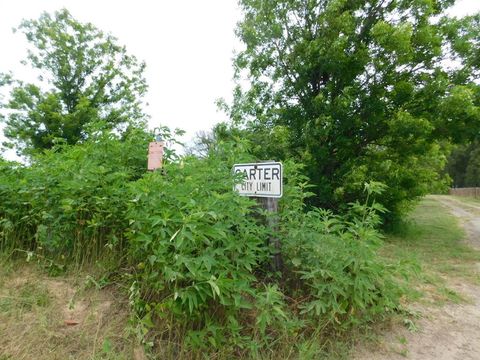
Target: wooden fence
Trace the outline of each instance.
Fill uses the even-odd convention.
[[[468,188],[451,188],[449,192],[450,195],[459,196],[469,197],[480,198],[480,187],[472,187]]]

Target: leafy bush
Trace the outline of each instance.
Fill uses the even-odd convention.
[[[233,191],[234,182],[241,180],[232,176],[231,167],[235,162],[252,162],[242,141],[218,143],[208,156],[202,158],[188,157],[178,158],[168,151],[164,169],[153,172],[146,172],[146,150],[150,135],[142,131],[134,131],[124,138],[100,132],[82,145],[61,145],[37,158],[29,166],[0,162],[0,250],[19,249],[51,259],[62,257],[75,264],[107,258],[128,289],[139,338],[163,352],[164,357],[179,357],[179,351],[194,354],[199,351],[260,357],[325,325],[343,328],[395,309],[398,305],[399,290],[393,279],[392,270],[377,257],[376,252],[383,242],[377,229],[383,208],[370,198],[380,193],[381,184],[373,183],[367,187],[367,205],[351,204],[348,214],[341,216],[319,209],[306,209],[304,200],[311,195],[309,180],[301,174],[301,165],[288,161],[284,163],[285,173],[284,197],[280,200],[279,231],[274,234],[281,240],[284,265],[282,274],[270,272],[271,250],[268,239],[273,235],[263,212],[252,199],[241,197]]]
[[[23,217],[25,213],[26,204],[20,200],[21,195],[20,188],[20,184],[24,175],[25,169],[19,164],[5,161],[0,158],[0,251],[11,251],[16,246],[25,247],[23,235],[27,232],[28,224]]]
[[[255,220],[255,203],[250,199],[239,196],[232,191],[234,183],[229,164],[214,157],[199,159],[189,157],[178,163],[165,165],[164,172],[149,173],[131,186],[132,197],[127,215],[130,222],[129,238],[130,246],[130,259],[136,268],[136,277],[143,299],[149,303],[143,315],[149,323],[152,314],[162,317],[169,312],[174,314],[178,321],[189,321],[189,330],[202,329],[208,324],[219,324],[236,315],[241,309],[250,309],[256,294],[255,287],[256,278],[255,271],[260,269],[268,254],[266,228]],[[191,332],[190,340],[198,346],[205,344],[205,339],[199,339],[199,331]],[[218,345],[219,338],[208,335],[211,345]]]
[[[8,241],[10,247],[43,252],[49,256],[58,255],[74,256],[79,263],[84,259],[93,259],[98,257],[106,247],[122,246],[122,241],[126,226],[123,216],[126,206],[126,189],[129,181],[139,178],[145,172],[146,162],[147,134],[141,131],[133,130],[123,140],[110,133],[102,133],[81,145],[72,146],[61,145],[38,156],[29,167],[9,166],[0,181],[3,185],[0,191],[2,199],[0,210],[4,247]],[[16,238],[6,237],[6,231],[11,227]]]
[[[385,209],[374,201],[368,206],[357,203],[350,204],[350,212],[344,216],[333,215],[329,210],[314,209],[305,213],[291,210],[285,213],[282,220],[284,235],[284,252],[290,272],[291,280],[300,285],[297,289],[306,300],[299,305],[300,313],[308,319],[321,319],[328,322],[347,326],[360,320],[370,319],[374,316],[397,309],[401,292],[395,280],[394,270],[377,256],[377,251],[382,244],[382,238],[377,229],[381,220],[379,215]],[[371,195],[381,193],[383,189],[382,183],[366,184],[367,202]]]
[[[283,245],[282,251],[285,262],[284,278],[280,279],[268,272],[270,251],[267,245],[270,232],[265,222],[258,222],[258,213],[252,201],[232,193],[231,164],[215,155],[204,159],[186,158],[180,163],[167,165],[164,173],[152,173],[133,184],[131,190],[134,195],[127,214],[131,224],[128,236],[130,243],[130,260],[135,268],[133,303],[136,307],[143,335],[161,323],[177,330],[156,337],[163,347],[176,342],[179,348],[185,333],[191,348],[214,348],[218,350],[227,345],[256,355],[279,344],[272,339],[290,338],[320,324],[345,327],[397,309],[400,290],[394,281],[393,270],[378,258],[376,252],[382,243],[381,234],[376,230],[381,220],[382,206],[371,200],[369,205],[351,204],[349,215],[341,217],[320,209],[304,211],[305,198],[310,195],[308,181],[300,173],[299,166],[287,161],[285,195],[281,202],[280,223],[280,235]],[[369,196],[380,193],[383,188],[381,184],[373,183],[366,186]]]

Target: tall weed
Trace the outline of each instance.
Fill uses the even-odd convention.
[[[352,203],[348,213],[343,215],[335,215],[326,210],[318,209],[302,212],[300,208],[305,193],[297,185],[296,201],[285,204],[282,214],[283,252],[288,271],[288,280],[289,286],[286,290],[292,297],[304,299],[296,306],[306,321],[315,322],[322,321],[334,326],[347,327],[360,321],[371,320],[376,316],[397,310],[402,292],[395,279],[397,269],[386,263],[376,254],[382,243],[382,237],[378,230],[380,219],[379,212],[384,211],[383,207],[374,201],[368,203],[372,196],[384,190],[381,183],[366,184],[367,204]]]
[[[382,184],[372,183],[366,186],[367,202],[350,204],[347,214],[337,215],[322,209],[306,208],[305,201],[311,194],[308,179],[301,175],[301,165],[285,161],[285,184],[278,217],[278,231],[274,234],[254,200],[240,196],[233,191],[235,182],[242,180],[231,175],[233,163],[256,161],[247,153],[248,144],[240,141],[218,143],[207,157],[177,157],[171,148],[167,151],[164,169],[153,172],[146,172],[146,148],[153,135],[133,129],[121,138],[112,133],[94,132],[85,143],[73,146],[60,145],[35,159],[27,166],[0,161],[0,251],[10,253],[16,249],[48,259],[60,259],[77,265],[105,258],[112,262],[129,290],[130,300],[139,337],[166,358],[195,356],[199,352],[251,357],[268,357],[287,343],[293,344],[289,354],[303,351],[296,339],[307,338],[321,326],[343,329],[397,309],[400,290],[394,280],[393,269],[379,258],[376,253],[383,239],[377,229],[383,207],[372,199],[382,191]],[[273,252],[267,240],[273,235],[281,239],[284,264],[281,274],[271,273],[269,263]],[[174,136],[163,128],[164,139]]]
[[[234,180],[231,174],[231,164],[214,157],[203,159],[188,157],[179,162],[166,165],[163,172],[150,173],[131,185],[132,196],[127,215],[130,225],[128,234],[130,260],[135,269],[135,279],[140,285],[141,299],[146,302],[142,312],[143,321],[150,324],[152,317],[167,318],[173,314],[178,328],[184,328],[191,344],[200,347],[208,344],[218,347],[227,335],[225,331],[214,331],[216,327],[229,323],[235,327],[241,325],[237,318],[239,311],[251,309],[256,295],[256,271],[261,271],[261,265],[268,259],[267,229],[255,219],[255,202],[247,198],[239,196],[233,192]]]
[[[122,253],[124,234],[127,225],[124,219],[128,183],[143,175],[146,164],[146,150],[148,142],[148,134],[137,130],[131,130],[122,140],[112,133],[101,133],[83,144],[74,146],[60,145],[35,158],[30,166],[11,165],[7,167],[0,177],[0,231],[3,248],[14,248],[32,251],[51,257],[61,257],[72,258],[77,265],[85,260],[94,260],[106,251],[116,249]]]

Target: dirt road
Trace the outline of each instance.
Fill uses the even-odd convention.
[[[468,301],[457,304],[452,303],[442,306],[430,306],[420,305],[413,308],[422,315],[415,323],[417,330],[413,332],[408,330],[402,325],[390,330],[381,338],[380,343],[367,349],[360,349],[352,358],[359,360],[407,359],[422,360],[480,360],[480,287],[467,283],[462,279],[447,278],[446,280],[449,287]],[[435,196],[430,197],[439,202],[453,214],[459,218],[469,237],[465,240],[470,246],[480,249],[480,206],[462,202],[449,196]],[[480,269],[480,264],[477,264],[478,268],[473,271]]]
[[[480,249],[480,205],[471,204],[462,202],[450,196],[431,196],[450,210],[452,214],[459,218],[467,233],[467,239],[468,244],[477,249]],[[480,353],[478,358],[480,359]]]

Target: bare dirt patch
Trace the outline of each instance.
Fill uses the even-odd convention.
[[[453,360],[479,360],[480,348],[480,291],[478,287],[473,289],[468,286],[463,285],[455,289],[468,296],[466,304],[449,304],[439,307],[433,307],[417,306],[415,310],[420,314],[421,318],[415,321],[414,329],[409,330],[405,326],[395,325],[381,338],[377,344],[361,349],[353,358],[360,360],[398,359]]]
[[[126,301],[114,288],[106,289],[86,288],[85,283],[76,279],[64,277],[58,278],[51,278],[31,267],[24,267],[19,271],[6,274],[0,288],[0,359],[30,359],[48,360],[63,359],[133,359],[133,346],[126,331],[129,313]]]
[[[458,303],[449,303],[441,306],[429,304],[416,304],[410,307],[413,311],[419,314],[419,318],[410,326],[394,325],[383,334],[377,342],[366,347],[360,347],[352,357],[356,360],[404,359],[439,360],[475,360],[480,359],[480,287],[470,283],[463,279],[444,276],[449,288],[457,293],[465,300]],[[480,207],[466,204],[447,196],[430,197],[438,201],[452,213],[459,218],[468,235],[466,241],[470,246],[480,249]],[[480,264],[473,264],[473,268],[471,272],[478,272]]]

